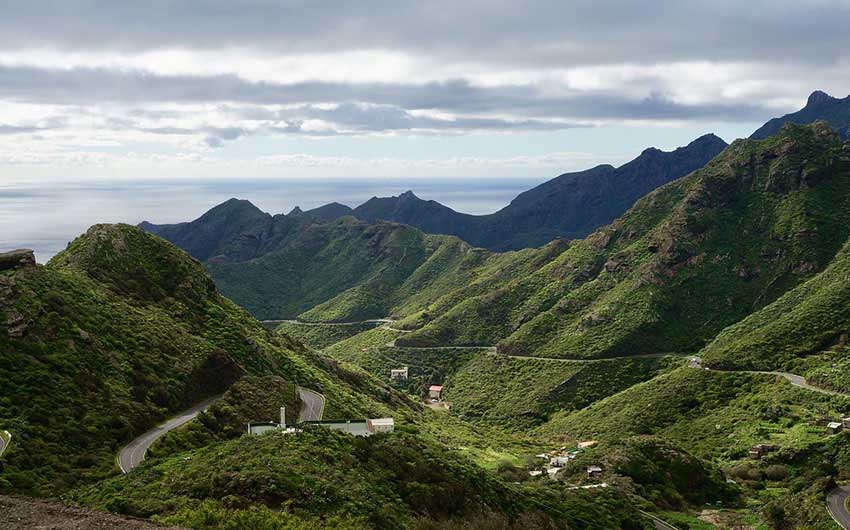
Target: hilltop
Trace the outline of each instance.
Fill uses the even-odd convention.
[[[841,136],[845,139],[850,139],[850,96],[842,99],[835,98],[822,91],[817,90],[810,95],[804,108],[784,116],[772,119],[753,133],[750,138],[757,139],[763,139],[775,134],[787,123],[802,124],[812,123],[818,120],[824,120]]]
[[[242,309],[220,295],[199,262],[165,241],[129,225],[96,225],[45,266],[26,264],[0,273],[0,379],[4,384],[0,403],[0,423],[15,436],[13,445],[4,455],[0,492],[51,496],[116,473],[115,456],[120,446],[166,417],[206,397],[220,394],[245,377],[278,375],[281,384],[322,388],[336,415],[386,414],[390,407],[404,407],[404,400],[361,375],[333,366],[296,341],[282,334],[272,335]]]

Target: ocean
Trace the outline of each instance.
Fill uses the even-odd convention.
[[[275,180],[163,180],[110,182],[105,180],[85,182],[64,182],[58,179],[40,183],[0,184],[0,252],[20,248],[34,249],[38,262],[44,263],[90,226],[99,223],[123,223],[136,224],[144,220],[159,224],[192,221],[212,207],[232,197],[249,200],[261,209],[273,214],[288,212],[297,205],[305,210],[335,201],[354,207],[374,196],[391,196],[410,190],[424,200],[432,199],[461,212],[473,214],[489,214],[505,206],[518,194],[542,182],[534,179],[500,178],[415,179],[401,178],[397,179]]]

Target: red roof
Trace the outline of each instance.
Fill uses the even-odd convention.
[[[433,385],[429,387],[429,391],[442,391],[444,387],[436,385]]]

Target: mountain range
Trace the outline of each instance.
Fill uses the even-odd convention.
[[[544,243],[503,253],[406,223],[382,220],[379,210],[429,223],[446,208],[408,195],[370,201],[355,210],[338,204],[273,216],[242,200],[230,199],[192,222],[173,225],[94,225],[43,266],[26,250],[0,255],[0,496],[0,522],[20,523],[26,495],[54,498],[99,510],[197,530],[275,529],[312,530],[529,530],[688,528],[834,528],[827,504],[850,474],[850,434],[840,431],[850,405],[850,144],[836,119],[799,124],[788,118],[772,135],[736,140],[709,161],[676,179],[671,176],[721,144],[710,135],[669,154],[651,149],[620,169],[607,166],[558,178],[515,199],[516,235]],[[522,228],[522,207],[532,212],[565,203],[596,180],[652,187],[611,221],[585,214],[586,237],[565,237]],[[359,438],[301,417],[320,403],[317,418],[338,420],[346,431],[359,418],[392,417],[395,431]],[[134,470],[119,470],[115,456],[146,432],[162,434]],[[294,429],[245,435],[246,424],[279,417],[280,406],[299,420]],[[802,117],[820,118],[837,100],[815,93]],[[155,427],[189,407],[198,415],[177,429]],[[561,230],[564,216],[536,216],[546,230]],[[83,527],[87,511],[73,509],[74,527]],[[100,524],[120,524],[119,518],[93,517]],[[262,323],[254,318],[293,320]]]
[[[621,215],[639,198],[654,189],[703,166],[726,147],[726,142],[710,133],[672,152],[649,148],[634,160],[617,168],[610,165],[601,165],[585,171],[563,174],[519,195],[506,207],[492,214],[478,216],[461,213],[432,200],[422,200],[410,190],[395,197],[373,198],[353,209],[336,202],[304,212],[299,207],[285,215],[271,216],[244,202],[232,200],[214,208],[192,223],[160,226],[145,222],[140,226],[174,242],[202,261],[208,259],[215,253],[242,260],[259,256],[275,248],[280,234],[286,232],[295,224],[294,219],[332,220],[347,215],[369,222],[381,220],[406,224],[431,234],[454,235],[475,246],[500,251],[540,246],[556,238],[580,238]],[[238,253],[233,244],[240,239]]]
[[[850,96],[840,99],[831,96],[820,90],[813,92],[808,98],[805,107],[796,112],[772,119],[753,133],[750,138],[757,139],[764,139],[779,132],[782,126],[787,123],[806,124],[819,120],[826,121],[844,139],[850,138]]]

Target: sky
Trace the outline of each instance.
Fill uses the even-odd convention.
[[[711,131],[729,141],[748,135],[768,118],[799,109],[815,88],[843,98],[850,91],[849,0],[652,1],[482,0],[449,1],[151,0],[143,2],[0,0],[0,180],[7,186],[50,183],[262,179],[483,179],[497,177],[538,179],[603,163],[623,164],[650,145],[669,150]]]

